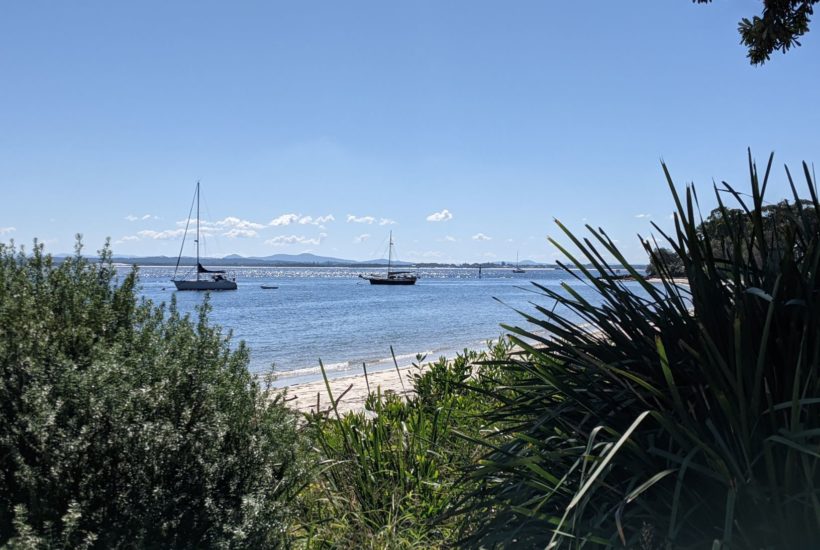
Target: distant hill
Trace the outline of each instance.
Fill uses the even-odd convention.
[[[374,260],[360,261],[355,262],[356,265],[387,265],[387,259],[372,259]],[[414,263],[394,260],[391,265],[400,266],[408,266],[417,265]]]
[[[278,254],[261,257],[246,257],[236,254],[231,254],[222,258],[200,258],[200,263],[206,266],[246,266],[250,267],[261,266],[299,267],[322,266],[334,267],[357,266],[387,266],[387,259],[377,259],[365,261],[361,261],[321,256],[307,253],[293,255],[289,254]],[[150,266],[172,266],[177,264],[177,258],[165,256],[137,257],[126,256],[115,256],[112,261],[120,263]],[[192,266],[196,261],[194,257],[182,257],[179,265]],[[402,266],[416,265],[408,262],[393,262],[393,265]]]
[[[279,262],[303,264],[353,264],[357,261],[315,255],[310,253],[295,254],[297,255],[285,254],[278,254],[261,257],[252,257],[248,259],[262,260],[272,262]],[[237,255],[231,255],[231,257],[237,257]]]

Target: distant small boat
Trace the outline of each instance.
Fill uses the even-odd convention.
[[[518,274],[527,272],[524,269],[520,268],[519,263],[519,255],[517,251],[516,262],[516,266],[512,271],[512,273],[518,273]]]
[[[196,258],[195,279],[177,279],[177,275],[191,218],[189,213],[182,244],[172,280],[178,290],[204,291],[217,290],[237,290],[237,285],[235,281],[235,277],[229,277],[224,270],[211,270],[204,268],[200,262],[199,250],[200,244],[200,182],[197,181],[195,196],[197,209],[196,224]]]
[[[417,275],[409,271],[396,271],[392,270],[392,255],[393,249],[392,230],[390,233],[388,257],[388,262],[387,273],[383,275],[381,274],[359,275],[359,277],[369,281],[371,285],[414,285],[417,279]]]
[[[260,285],[262,289],[278,289],[278,286],[270,285],[266,285],[262,284],[264,285]]]

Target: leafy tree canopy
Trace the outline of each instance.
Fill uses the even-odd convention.
[[[647,276],[652,277],[658,277],[664,274],[673,277],[683,277],[686,275],[683,261],[673,250],[663,247],[652,250],[649,256],[650,263],[647,268]]]
[[[799,38],[809,31],[810,17],[813,13],[813,7],[819,0],[763,0],[763,10],[761,16],[755,16],[751,19],[743,18],[739,23],[738,29],[741,36],[741,43],[748,48],[748,56],[752,64],[760,65],[769,60],[772,53],[777,50],[785,52],[794,46],[801,46]],[[713,0],[692,0],[698,4],[709,3]]]
[[[697,228],[700,235],[709,237],[713,255],[720,260],[732,260],[752,254],[758,257],[761,243],[765,244],[773,260],[779,260],[788,249],[797,254],[804,247],[805,243],[796,242],[804,235],[813,235],[820,231],[820,221],[818,214],[811,201],[801,200],[791,202],[784,200],[775,204],[761,205],[755,212],[755,219],[741,208],[730,209],[722,206],[714,209]],[[733,246],[743,238],[749,239],[755,231],[759,231],[755,245],[751,250],[746,249],[734,250]],[[796,227],[801,229],[795,232]]]

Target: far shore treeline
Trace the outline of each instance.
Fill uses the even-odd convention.
[[[760,172],[749,154],[749,185],[714,185],[719,207],[703,218],[692,186],[680,189],[662,165],[675,209],[674,232],[642,240],[654,279],[630,264],[603,230],[590,227],[584,238],[557,224],[563,238],[550,240],[565,256],[564,268],[597,293],[597,300],[585,300],[568,283],[559,288],[532,283],[532,290],[553,307],[537,307],[484,352],[467,351],[452,360],[419,360],[403,396],[373,386],[363,409],[343,414],[327,379],[322,410],[301,414],[288,407],[288,394],[248,372],[249,350],[209,320],[209,299],[192,315],[138,297],[138,267],[124,275],[107,245],[91,260],[78,240],[75,254],[58,261],[37,244],[30,250],[0,243],[0,547],[14,549],[65,548],[469,548],[820,549],[820,201],[809,165],[774,176],[772,156]],[[776,177],[792,195],[770,204],[767,192]]]

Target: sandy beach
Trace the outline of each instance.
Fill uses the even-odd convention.
[[[390,390],[404,396],[412,390],[412,384],[409,379],[409,375],[413,372],[418,372],[418,366],[409,366],[398,369],[391,369],[368,374],[367,378],[362,374],[353,375],[329,380],[334,399],[338,400],[338,409],[340,413],[363,410],[368,394],[368,382],[371,391],[375,392],[379,386],[382,392]],[[324,379],[316,381],[293,385],[285,388],[287,404],[292,408],[305,413],[317,410],[317,403],[320,411],[327,410],[331,405]]]

